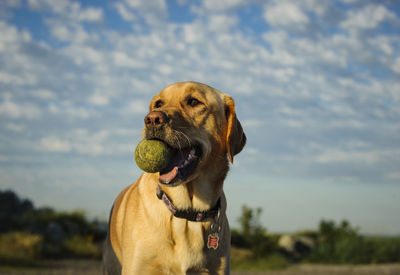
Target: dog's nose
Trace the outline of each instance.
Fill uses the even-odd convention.
[[[144,122],[147,128],[155,128],[160,126],[166,123],[167,119],[167,118],[164,112],[158,111],[152,111],[145,117]]]

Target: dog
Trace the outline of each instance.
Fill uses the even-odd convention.
[[[227,204],[223,189],[223,183],[229,169],[229,162],[233,163],[233,157],[242,150],[246,142],[246,136],[239,121],[236,116],[234,100],[229,96],[207,85],[195,82],[179,82],[168,86],[152,99],[148,113],[144,120],[143,139],[160,139],[173,149],[173,156],[165,169],[156,173],[145,173],[133,184],[125,188],[117,197],[110,214],[109,229],[103,254],[103,274],[229,274],[230,266],[230,231],[226,213]]]

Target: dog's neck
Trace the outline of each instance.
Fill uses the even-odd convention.
[[[223,191],[223,182],[224,178],[220,179],[215,182],[211,182],[200,176],[200,177],[192,181],[174,187],[170,187],[162,185],[160,187],[168,196],[171,200],[176,208],[184,210],[187,209],[192,209],[200,211],[207,211],[213,208],[217,204],[218,200],[221,196]]]
[[[213,208],[206,211],[199,211],[191,208],[182,210],[175,207],[173,203],[166,193],[158,185],[156,193],[159,200],[163,201],[166,206],[175,217],[185,219],[189,221],[201,222],[205,221],[219,217],[221,210],[221,196],[218,200],[216,204]]]

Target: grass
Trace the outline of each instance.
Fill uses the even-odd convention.
[[[27,271],[41,269],[46,269],[47,267],[48,266],[40,261],[34,260],[22,260],[24,261],[13,259],[5,259],[1,258],[0,261],[1,262],[0,267],[0,273],[4,272],[23,271]]]
[[[6,234],[0,235],[0,259],[7,261],[14,261],[29,262],[35,260],[39,255],[40,251],[40,247],[42,243],[42,236],[23,232],[11,232]]]
[[[47,264],[45,262],[46,256],[50,256],[47,258],[57,258],[62,257],[67,258],[86,258],[99,259],[101,256],[101,247],[95,244],[90,236],[85,237],[79,236],[74,236],[66,239],[60,248],[55,250],[59,252],[59,257],[56,257],[52,250],[49,248],[54,248],[55,246],[45,242],[44,241],[42,236],[25,232],[8,232],[10,233],[0,234],[0,273],[3,272],[22,271],[26,270],[47,268]]]
[[[284,269],[290,266],[290,263],[282,256],[278,254],[272,254],[264,257],[256,258],[253,256],[250,250],[232,247],[231,252],[231,266],[232,270],[241,271],[260,271],[275,270],[279,270]]]
[[[1,271],[26,270],[33,268],[39,268],[44,266],[38,262],[40,251],[40,247],[42,243],[42,236],[24,232],[11,232],[9,233],[0,235],[0,253]]]
[[[74,236],[64,241],[63,246],[64,249],[69,255],[77,257],[92,258],[100,258],[102,253],[100,247],[94,244],[91,237]]]

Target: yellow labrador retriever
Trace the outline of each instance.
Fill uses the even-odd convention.
[[[178,82],[167,87],[154,97],[150,105],[150,112],[145,118],[143,137],[147,139],[160,139],[174,149],[174,154],[166,169],[158,173],[144,173],[137,182],[124,189],[116,199],[110,215],[109,231],[103,255],[104,274],[229,274],[230,242],[230,231],[226,215],[226,201],[223,190],[223,183],[229,169],[229,160],[233,163],[233,156],[239,153],[245,145],[246,137],[236,116],[234,101],[230,96],[204,84],[193,82]]]

